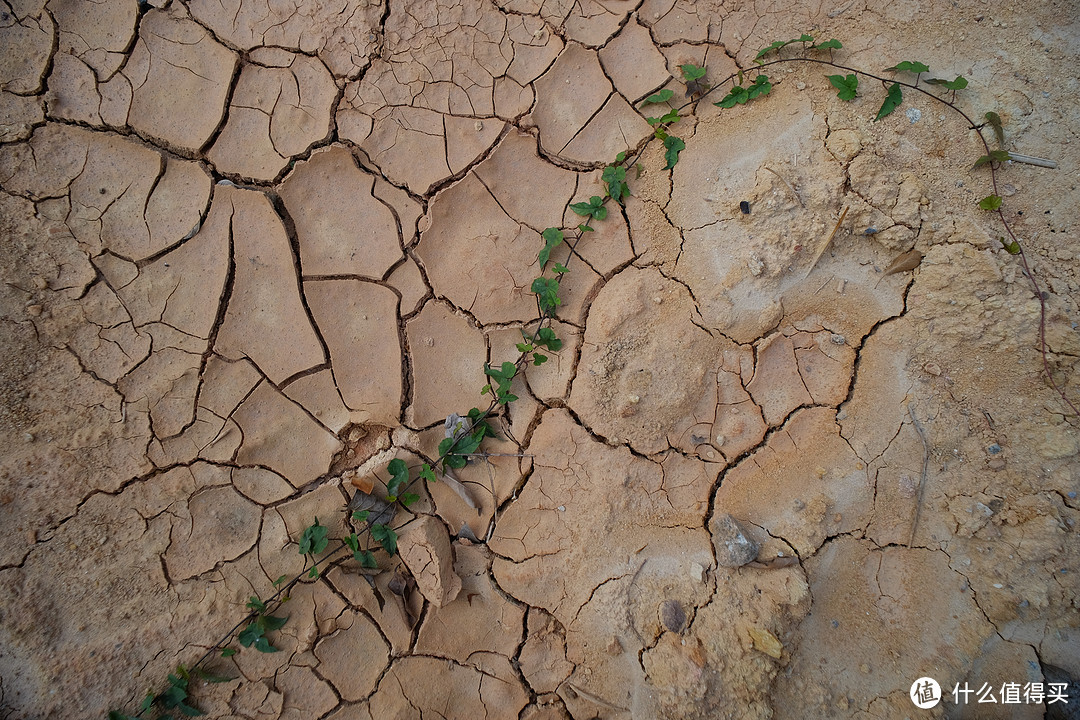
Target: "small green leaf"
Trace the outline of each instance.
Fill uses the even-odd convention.
[[[420,477],[424,480],[428,482],[436,482],[437,479],[431,466],[425,463],[421,468]]]
[[[277,580],[273,581],[272,586],[276,588],[286,581],[287,575],[282,574]]]
[[[730,92],[718,102],[714,103],[715,106],[727,109],[733,108],[737,104],[745,104],[749,99],[749,94],[746,89],[739,85],[734,85]]]
[[[406,507],[408,507],[419,500],[420,496],[414,493],[407,493],[402,494],[399,499],[402,504]]]
[[[288,617],[283,618],[270,615],[264,615],[259,617],[257,621],[264,632],[269,632],[277,630],[284,626],[287,623]]]
[[[758,75],[753,83],[747,90],[749,99],[754,99],[760,96],[766,95],[772,90],[772,85],[769,79],[766,75]]]
[[[548,356],[538,353],[534,353],[533,358],[534,365],[538,366],[542,364],[548,360]]]
[[[308,572],[307,577],[314,579],[319,577],[319,570],[317,566],[313,565]]]
[[[985,113],[984,117],[991,125],[994,131],[997,142],[1000,148],[1004,143],[1004,137],[1003,128],[1000,116],[996,113],[992,111]]]
[[[201,679],[213,684],[219,684],[232,681],[237,678],[232,677],[215,675],[201,668],[193,668],[193,673]]]
[[[266,637],[260,637],[253,643],[256,650],[263,653],[272,653],[279,652],[280,649],[271,645]]]
[[[666,164],[664,170],[672,169],[677,162],[681,151],[686,147],[685,142],[678,137],[670,136],[664,140],[664,145],[667,150],[665,154]]]
[[[608,185],[608,195],[623,205],[623,199],[629,195],[629,189],[626,183],[626,168],[619,166],[606,166],[603,171],[602,176],[602,180]]]
[[[350,534],[350,536],[343,538],[343,542],[354,552],[359,551],[359,539],[355,532]]]
[[[835,38],[812,46],[812,49],[818,50],[833,49],[840,49],[843,47],[840,41]]]
[[[140,713],[144,713],[150,709],[154,701],[154,696],[152,692],[148,692],[140,705]],[[235,653],[235,649],[233,652]]]
[[[377,568],[378,565],[373,553],[368,550],[353,551],[353,557],[362,567],[372,569]]]
[[[875,119],[875,122],[880,120],[892,113],[902,102],[902,93],[901,86],[897,83],[893,83],[888,90],[887,96],[880,109]]]
[[[1015,241],[1006,241],[1004,237],[1000,237],[999,240],[1006,251],[1013,255],[1019,255],[1021,250],[1019,243]]]
[[[643,105],[652,103],[657,104],[666,102],[672,98],[674,94],[673,90],[665,88],[648,97],[643,101]]]
[[[398,537],[396,533],[386,525],[376,524],[371,527],[370,533],[373,539],[380,543],[390,556],[396,555],[397,549],[397,541]]]
[[[837,97],[843,101],[851,101],[857,96],[858,78],[855,74],[848,74],[847,76],[837,75],[826,76],[830,82],[838,91]]]
[[[221,653],[221,657],[230,657],[236,654],[237,651],[233,648],[227,648],[229,647],[223,649]]]
[[[138,720],[137,716],[131,716],[116,710],[109,711],[107,716],[107,720]]]
[[[265,604],[257,596],[251,596],[249,600],[246,604],[246,608],[251,611],[260,612],[260,613],[265,612],[266,608]]]
[[[263,630],[256,622],[252,622],[243,630],[238,634],[237,639],[243,647],[249,647],[258,639],[263,636]]]
[[[328,543],[327,537],[329,529],[320,525],[317,516],[313,525],[306,528],[301,538],[299,545],[299,554],[304,555],[321,553],[326,547]]]
[[[792,41],[775,41],[768,46],[760,50],[755,57],[755,61],[759,60],[768,53],[782,48],[789,44]]]
[[[933,78],[925,80],[927,83],[941,86],[954,91],[966,88],[969,82],[962,76],[958,76],[954,80],[950,81],[943,79]]]
[[[362,511],[357,511],[353,512],[352,517],[353,520],[359,522],[367,522],[370,512],[369,510],[364,510]]]
[[[588,232],[593,232],[594,228],[586,224],[579,224],[577,228],[583,232],[583,233]]]
[[[553,352],[557,352],[562,348],[563,343],[556,335],[554,331],[549,327],[544,327],[539,329],[537,336],[537,344],[546,347]]]
[[[562,231],[556,228],[549,227],[543,231],[542,236],[545,242],[545,246],[540,252],[538,257],[542,270],[549,259],[551,251],[556,247],[563,242],[563,235]]]
[[[568,272],[568,268],[560,263],[556,263],[553,268],[553,272],[559,274],[563,274]]]
[[[537,295],[541,312],[545,315],[553,315],[556,311],[558,306],[562,304],[561,300],[558,296],[559,284],[558,280],[539,277],[532,282],[531,291]]]
[[[616,155],[615,162],[620,163],[624,161],[627,155],[626,151],[621,151]]]
[[[646,118],[648,123],[653,126],[672,124],[680,120],[678,109],[672,109],[663,116]]]
[[[1008,151],[1000,150],[992,150],[989,155],[980,156],[971,169],[975,169],[983,165],[993,162],[1004,162],[1010,160],[1010,155]]]
[[[679,66],[685,81],[690,82],[702,78],[706,73],[706,69],[692,64],[685,64]]]
[[[923,63],[916,61],[903,61],[892,67],[886,68],[886,71],[907,71],[919,74],[929,71],[929,67]]]
[[[978,204],[981,209],[992,211],[998,210],[1002,204],[1002,198],[997,195],[991,195],[980,200]]]
[[[408,485],[409,481],[409,474],[407,465],[401,458],[394,458],[387,464],[387,470],[392,476],[387,486],[388,495],[395,498],[399,495],[401,489]]]

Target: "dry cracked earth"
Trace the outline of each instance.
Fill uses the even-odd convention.
[[[103,717],[109,708],[134,708],[179,663],[191,663],[244,616],[249,595],[270,596],[273,579],[305,569],[295,541],[316,516],[341,538],[353,479],[382,477],[387,460],[432,461],[448,415],[483,405],[484,363],[507,361],[537,313],[531,292],[543,228],[578,225],[567,204],[603,194],[599,170],[621,150],[640,148],[652,132],[639,101],[665,86],[684,96],[678,65],[706,65],[710,84],[752,64],[757,48],[807,31],[844,40],[835,60],[874,71],[908,58],[971,81],[957,101],[975,117],[998,111],[1010,150],[1055,160],[1057,170],[1013,163],[1001,169],[999,191],[1046,297],[1047,365],[1073,401],[1080,397],[1077,321],[1080,12],[1074,1],[1044,3],[708,0],[184,0],[5,0],[0,6],[0,393],[0,718]],[[1049,682],[1059,670],[1080,676],[1080,434],[1042,369],[1039,298],[977,200],[992,192],[975,135],[947,108],[911,93],[898,113],[873,123],[883,90],[866,81],[856,102],[840,103],[817,66],[774,67],[772,95],[729,111],[702,101],[673,130],[687,145],[672,172],[656,142],[646,146],[630,198],[575,247],[552,255],[569,266],[556,328],[565,348],[516,379],[502,438],[459,474],[474,505],[440,481],[397,518],[402,550],[372,582],[351,560],[293,589],[273,655],[246,650],[212,667],[235,680],[190,691],[212,718],[770,718],[1043,717],[1043,704],[913,708],[907,689],[919,675],[954,684]],[[915,270],[885,274],[891,260],[914,247],[926,256]],[[733,517],[756,553],[733,559]],[[837,235],[814,263],[844,209]]]

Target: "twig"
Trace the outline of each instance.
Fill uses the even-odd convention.
[[[813,261],[807,270],[804,279],[808,277],[830,244],[844,219],[848,209],[845,207],[831,233],[826,241],[818,252]]]
[[[1018,154],[1010,151],[1009,154],[1009,159],[1013,161],[1053,169],[1057,169],[1057,163],[1053,161],[1036,157]]]
[[[910,549],[914,541],[922,506],[924,491],[928,475],[928,468],[930,453],[929,445],[922,427],[914,413],[913,407],[909,404],[909,413],[914,427],[921,440],[923,447],[923,461],[917,497],[915,513],[912,524],[910,538],[906,546]]]
[[[801,207],[805,209],[805,206],[799,195],[790,183],[771,168],[767,166],[762,166],[783,182],[795,197]]]

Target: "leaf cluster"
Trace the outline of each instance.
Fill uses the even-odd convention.
[[[766,95],[771,91],[772,85],[767,75],[759,74],[751,85],[744,87],[741,85],[734,85],[727,95],[718,102],[713,104],[718,107],[729,109],[738,104],[745,104],[750,100]]]

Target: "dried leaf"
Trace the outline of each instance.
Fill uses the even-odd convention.
[[[393,505],[369,493],[358,490],[348,504],[347,509],[348,513],[366,512],[367,514],[364,520],[369,525],[380,524],[384,525],[393,521],[396,511]]]
[[[466,487],[454,476],[452,471],[447,469],[446,473],[442,475],[443,482],[452,490],[471,508],[479,515],[481,511],[479,506],[471,496]]]
[[[354,475],[349,480],[350,484],[359,491],[366,494],[370,494],[374,487],[374,478],[370,475],[362,477]]]
[[[885,270],[882,276],[875,285],[875,289],[885,277],[897,273],[913,270],[919,266],[923,258],[923,254],[917,250],[910,250],[896,257]]]
[[[781,657],[783,650],[783,645],[771,632],[763,628],[751,627],[749,631],[755,649],[777,659]]]

